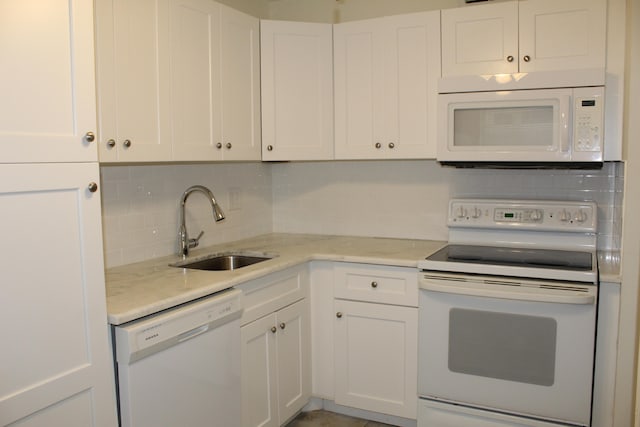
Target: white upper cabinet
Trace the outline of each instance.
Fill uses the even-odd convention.
[[[74,162],[97,161],[97,140],[88,133],[96,134],[93,29],[93,9],[91,1],[79,0],[54,0],[36,3],[18,0],[0,1],[0,67],[2,74],[0,81],[0,162],[7,163],[30,162]]]
[[[524,0],[520,1],[470,6],[442,11],[442,80],[439,85],[441,92],[507,88],[525,88],[600,85],[604,84],[606,32],[606,0]],[[518,74],[513,78],[489,78],[494,74]],[[473,76],[468,80],[457,78],[461,76]]]
[[[261,160],[260,75],[260,26],[259,19],[237,11],[221,4],[221,64],[222,128],[223,160]]]
[[[171,81],[172,104],[171,109],[173,160],[260,160],[259,100],[259,20],[255,18],[209,0],[173,0],[170,7]]]
[[[105,162],[140,162],[167,161],[260,160],[259,102],[259,20],[210,0],[96,0],[99,114],[100,126],[100,161]]]
[[[442,26],[442,76],[512,73],[518,72],[518,2],[505,2],[501,3],[484,4],[454,9],[443,10],[441,18]]]
[[[520,14],[520,72],[528,73],[542,71],[589,69],[601,70],[604,78],[606,35],[606,23],[607,9],[605,0],[528,0],[519,2]]]
[[[96,0],[96,50],[98,82],[99,138],[100,162],[112,162],[162,161],[171,159],[169,100],[169,61],[168,0]]]
[[[324,160],[333,158],[333,71],[332,24],[320,24],[262,20],[261,25],[261,67],[262,89],[262,160]]]
[[[221,158],[222,150],[216,150],[216,143],[221,143],[220,66],[220,11],[217,3],[207,0],[170,0],[171,88],[172,97],[171,104],[171,112],[173,155],[178,160],[200,159],[209,160]]]
[[[440,12],[436,11],[403,15],[337,24],[334,28],[335,118],[335,156],[339,159],[413,158],[435,158],[435,127],[437,84],[440,73]]]

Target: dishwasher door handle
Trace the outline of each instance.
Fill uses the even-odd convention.
[[[182,334],[181,334],[177,337],[178,339],[178,343],[181,343],[187,341],[200,335],[208,331],[209,329],[209,324],[205,324],[197,328],[195,328]]]

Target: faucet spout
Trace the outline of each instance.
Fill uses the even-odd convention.
[[[206,195],[211,204],[213,216],[216,222],[222,221],[226,217],[218,204],[212,192],[207,187],[200,185],[194,185],[185,190],[181,198],[180,209],[180,228],[179,232],[180,236],[180,253],[185,257],[188,255],[189,249],[197,247],[200,239],[204,233],[202,230],[196,238],[190,239],[187,232],[186,225],[185,207],[187,199],[193,192],[201,192]]]

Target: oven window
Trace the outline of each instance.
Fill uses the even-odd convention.
[[[552,318],[454,308],[450,310],[449,323],[449,335],[448,366],[450,371],[472,375],[551,387],[554,383],[557,325],[556,320]]]

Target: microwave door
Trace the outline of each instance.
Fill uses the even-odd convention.
[[[444,130],[445,134],[440,136],[439,142],[445,145],[438,148],[438,161],[546,162],[567,162],[571,160],[570,151],[570,92],[560,91],[537,91],[533,93],[524,94],[511,92],[443,95],[440,109],[442,118],[440,130]],[[541,94],[537,92],[556,92]]]

